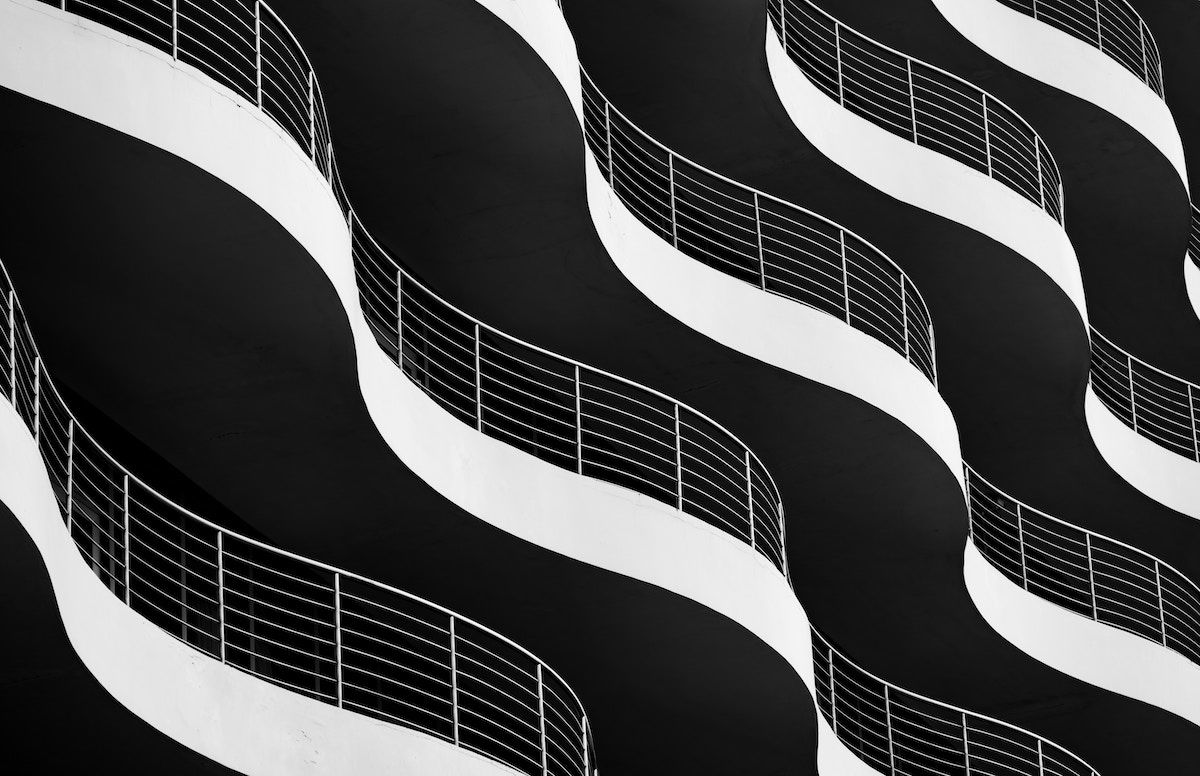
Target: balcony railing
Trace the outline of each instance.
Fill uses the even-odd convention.
[[[1075,755],[1056,744],[1007,723],[920,696],[882,680],[859,667],[814,629],[812,639],[818,707],[841,741],[874,769],[890,776],[914,774],[965,774],[969,776],[1096,776],[1096,771]]]
[[[432,603],[363,577],[303,558],[221,528],[168,500],[111,457],[77,421],[46,370],[6,271],[0,272],[0,389],[32,433],[41,454],[68,534],[95,576],[128,607],[185,644],[233,668],[309,698],[434,736],[534,776],[592,776],[596,764],[589,722],[577,697],[560,676],[530,653],[491,630]]]
[[[1091,384],[1098,399],[1119,419],[1138,434],[1179,455],[1200,462],[1200,386],[1165,372],[1128,353],[1092,327]]]
[[[265,112],[307,153],[330,184],[352,230],[353,254],[362,309],[380,345],[407,377],[453,415],[483,432],[558,466],[625,487],[671,505],[744,541],[787,576],[784,513],[778,490],[762,462],[741,442],[710,418],[658,392],[517,340],[456,309],[425,286],[374,240],[354,213],[336,169],[325,106],[312,65],[292,33],[264,2],[246,0],[48,0],[46,2],[136,37],[213,78]],[[932,344],[913,355],[932,364]],[[928,321],[923,305],[913,319]]]
[[[1062,31],[1097,48],[1132,73],[1162,98],[1164,93],[1161,59],[1155,42],[1147,26],[1136,11],[1125,0],[996,0],[1002,4]]]
[[[1060,173],[1046,145],[1029,124],[1007,105],[965,80],[881,44],[855,31],[806,0],[768,0],[768,15],[786,53],[815,86],[846,109],[888,131],[955,160],[1002,183],[1062,223],[1064,202]]]
[[[1195,264],[1200,268],[1200,209],[1192,203],[1188,243],[1188,255]]]
[[[929,311],[914,284],[898,266],[867,241],[820,216],[729,179],[679,156],[641,130],[606,99],[587,74],[582,72],[584,135],[601,171],[619,199],[648,228],[684,254],[726,274],[770,292],[832,315],[890,347],[937,385],[936,351]]]
[[[966,470],[971,538],[982,556],[1007,578],[1028,591],[1074,613],[1129,632],[1177,651],[1200,666],[1200,587],[1169,564],[1131,546],[1053,517],[1008,496],[967,466]]]

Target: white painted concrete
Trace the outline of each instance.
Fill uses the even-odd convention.
[[[133,713],[178,742],[238,772],[260,776],[295,776],[299,774],[452,774],[456,776],[512,776],[517,771],[429,735],[348,712],[273,685],[232,668],[185,645],[134,612],[108,590],[90,570],[67,535],[48,477],[32,438],[8,401],[0,401],[0,500],[9,507],[33,539],[45,563],[68,638],[85,665],[105,689]]]
[[[963,467],[956,423],[947,404],[929,381],[902,356],[870,336],[825,313],[749,285],[682,254],[640,222],[613,193],[589,151],[586,175],[589,206],[599,234],[614,263],[640,291],[665,311],[700,332],[729,347],[863,399],[906,424],[937,452],[962,485]]]
[[[1167,105],[1150,87],[1096,47],[994,0],[933,0],[934,5],[961,34],[985,52],[1020,72],[1095,104],[1126,122],[1153,143],[1176,168],[1186,187],[1187,183],[1186,164],[1180,135]]]
[[[1117,628],[1095,622],[1049,602],[1016,586],[988,563],[971,542],[966,546],[964,574],[969,593],[984,618],[999,634],[1036,659],[1058,670],[1105,689],[1158,706],[1200,725],[1200,668],[1179,653]]]
[[[1003,184],[933,150],[919,146],[849,112],[814,86],[786,55],[773,30],[767,30],[767,61],[778,95],[795,125],[818,150],[861,180],[894,197],[977,230],[1016,251],[1049,275],[1076,305],[1086,324],[1087,317],[1080,271],[1075,253],[1063,227],[1038,207]]]
[[[1184,271],[1185,285],[1188,297],[1195,313],[1200,317],[1200,267],[1197,267],[1190,257],[1185,256],[1184,263]]]
[[[1103,458],[1120,475],[1144,494],[1173,509],[1200,519],[1200,463],[1174,453],[1139,435],[1113,415],[1096,396],[1089,385],[1085,399],[1085,413],[1090,433]]]
[[[780,653],[810,685],[813,681],[809,625],[803,610],[781,574],[765,558],[731,536],[647,497],[555,467],[475,431],[438,407],[401,374],[376,345],[359,307],[346,227],[323,177],[287,136],[253,107],[197,72],[148,47],[32,0],[0,0],[0,84],[86,117],[171,152],[218,177],[253,200],[293,234],[328,275],[347,310],[359,362],[360,385],[372,417],[401,460],[444,495],[485,521],[550,550],[660,586],[699,602],[743,625]],[[575,73],[573,94],[580,100],[574,46],[560,17],[514,11],[509,18],[529,21],[528,39],[555,46],[567,80]],[[838,774],[875,773],[842,746],[822,721],[820,758],[837,764]],[[226,700],[223,686],[197,680],[207,699],[206,713],[221,718]],[[161,709],[149,706],[144,718],[156,726],[171,727],[171,719],[157,720]],[[256,736],[255,719],[246,719],[238,726]],[[239,755],[235,750],[209,753],[216,759]],[[209,741],[216,750],[227,744],[217,736]],[[430,768],[424,772],[468,772]],[[358,773],[383,771],[362,767]]]

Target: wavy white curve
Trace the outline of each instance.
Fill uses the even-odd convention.
[[[68,639],[88,670],[127,709],[179,743],[239,772],[259,776],[329,775],[358,776],[365,773],[436,773],[457,776],[514,776],[518,771],[436,737],[346,711],[261,680],[222,663],[178,640],[136,613],[108,589],[85,562],[68,535],[49,478],[33,438],[10,403],[0,401],[0,497],[31,536],[45,564]]]
[[[822,154],[868,184],[900,200],[969,227],[1009,247],[1046,273],[1071,298],[1086,326],[1087,314],[1079,262],[1064,228],[1047,213],[1005,185],[938,152],[910,142],[849,111],[820,91],[788,57],[773,30],[766,30],[768,68],[780,100],[797,128]]]
[[[968,543],[965,552],[965,581],[971,598],[987,622],[1003,637],[1034,658],[1058,670],[1113,692],[1154,705],[1200,725],[1200,668],[1183,655],[1123,630],[1085,618],[1024,590],[995,569],[979,552],[973,543]]]
[[[1172,115],[1166,104],[1150,87],[1121,65],[1095,47],[1064,32],[993,0],[931,0],[947,21],[973,44],[1003,63],[1038,80],[1081,98],[1109,112],[1131,126],[1157,147],[1176,169],[1186,188],[1188,181],[1182,141]]]
[[[325,178],[287,135],[254,106],[188,66],[120,34],[31,0],[0,1],[0,84],[82,116],[170,152],[216,176],[255,202],[294,236],[328,276],[345,308],[356,348],[360,386],[369,411],[384,438],[404,463],[442,494],[481,519],[540,546],[678,593],[736,621],[777,651],[812,688],[811,637],[807,618],[784,577],[765,558],[732,536],[646,496],[556,467],[472,429],[432,402],[379,349],[361,311],[351,258],[349,232]],[[875,774],[842,745],[821,720],[820,760],[826,773]],[[527,29],[570,38],[562,19],[518,9]],[[569,71],[577,73],[572,45]]]

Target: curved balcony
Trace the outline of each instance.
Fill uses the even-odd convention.
[[[327,179],[347,219],[362,308],[378,343],[408,379],[449,412],[476,429],[553,464],[627,488],[666,503],[747,543],[787,576],[783,508],[775,482],[755,454],[714,420],[656,391],[552,353],[509,336],[455,308],[426,287],[374,240],[354,213],[337,172],[327,114],[318,79],[302,47],[275,12],[263,1],[231,6],[212,0],[182,5],[150,0],[104,8],[78,0],[67,0],[63,9],[129,34],[212,77],[258,107],[301,147]]]
[[[995,0],[1003,5],[1053,27],[1093,46],[1137,77],[1161,97],[1165,97],[1162,62],[1154,39],[1142,18],[1126,0]]]
[[[524,773],[593,773],[596,757],[587,718],[576,695],[560,676],[535,656],[494,631],[435,604],[386,585],[275,548],[201,518],[162,495],[113,458],[78,422],[48,373],[6,272],[0,272],[0,311],[4,320],[0,388],[32,435],[45,464],[66,531],[91,573],[129,609],[191,648],[221,664],[316,701],[432,736]]]
[[[880,773],[893,775],[915,773],[1010,774],[1024,776],[1096,776],[1097,771],[1074,754],[1052,742],[1002,721],[972,712],[900,688],[862,669],[814,628],[812,635],[818,706],[822,714],[847,746]]]
[[[771,0],[767,3],[769,19],[787,55],[813,84],[842,107],[892,133],[955,160],[1009,188],[1061,223],[1064,216],[1062,178],[1045,142],[1025,119],[1002,101],[965,80],[876,41],[851,28],[807,0]]]
[[[584,135],[600,170],[618,198],[644,225],[685,255],[756,287],[827,313],[890,347],[937,386],[936,346],[928,307],[907,274],[868,241],[819,215],[732,180],[692,162],[663,146],[633,123],[603,95],[585,71],[581,70]]]

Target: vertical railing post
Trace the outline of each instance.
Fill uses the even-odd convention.
[[[936,343],[932,323],[927,326],[927,331],[930,350],[930,355],[931,369],[933,373],[933,383],[936,388],[939,384],[936,348]]]
[[[766,290],[765,258],[764,253],[759,191],[753,192],[753,199],[755,218],[755,231],[756,235],[759,265],[760,281],[760,289]]]
[[[608,178],[615,194],[616,192],[616,183],[613,174],[613,151],[611,125],[611,105],[606,98],[605,104],[606,151],[608,166]]]
[[[477,412],[477,430],[483,431],[483,413],[480,344],[481,343],[479,322],[474,324],[474,353],[476,406]]]
[[[458,683],[457,643],[456,624],[456,616],[450,615],[450,657],[452,704],[453,741],[456,746],[460,746],[459,688]]]
[[[543,776],[548,776],[549,771],[548,766],[548,754],[546,724],[545,697],[544,686],[543,667],[541,663],[537,663],[538,707],[540,740],[541,754],[541,767]]]
[[[748,448],[745,452],[745,465],[748,515],[749,519],[749,530],[750,544],[752,548],[756,548],[756,542],[755,525],[753,503],[753,494],[751,474],[751,462]]]
[[[1146,44],[1146,35],[1145,37],[1146,28],[1144,22],[1139,19],[1139,32],[1143,69],[1143,80],[1148,86],[1150,82],[1148,60],[1148,52]]]
[[[900,279],[900,291],[902,318],[902,329],[904,341],[904,353],[906,360],[911,363],[911,340],[908,322],[908,312],[906,286],[906,275],[901,274]]]
[[[668,152],[669,176],[669,191],[670,211],[671,229],[673,246],[678,249],[679,242],[677,225],[675,175],[674,160],[675,154]]]
[[[16,329],[15,324],[15,308],[16,304],[15,291],[10,289],[8,296],[8,318],[10,383],[10,399],[15,409],[17,401],[16,384],[17,376],[16,372],[17,356]]]
[[[1132,355],[1127,353],[1128,388],[1130,393],[1131,419],[1134,431],[1138,432],[1137,419],[1137,412],[1136,397],[1134,389]]]
[[[910,100],[911,117],[912,141],[919,146],[919,140],[917,116],[917,109],[915,101],[915,92],[914,79],[911,59],[906,58],[906,64],[908,88]]]
[[[680,414],[680,404],[674,403],[674,424],[675,446],[677,491],[677,507],[681,512],[684,506],[683,483],[682,450],[681,425]]]
[[[583,776],[590,776],[590,752],[588,730],[588,720],[586,714],[581,717],[581,741],[583,757]]]
[[[965,773],[971,774],[968,725],[966,712],[961,712],[961,723],[963,743],[964,765]]]
[[[1037,136],[1033,135],[1034,163],[1037,173],[1037,181],[1040,206],[1045,211],[1045,189],[1043,177],[1043,171],[1040,147]]]
[[[171,0],[171,31],[172,37],[171,42],[173,59],[178,59],[178,37],[179,29],[178,0]]]
[[[889,762],[890,772],[894,774],[896,771],[892,717],[890,701],[890,687],[884,684],[885,708],[885,720],[887,727]]]
[[[1100,0],[1096,0],[1095,5],[1095,20],[1097,36],[1097,47],[1103,54],[1104,50],[1103,43],[1104,45],[1102,30],[1101,15]]]
[[[581,379],[580,368],[577,363],[574,368],[575,417],[577,462],[577,473],[583,474],[583,455],[582,432],[581,387]]]
[[[1085,533],[1086,550],[1087,556],[1089,585],[1092,607],[1093,619],[1098,622],[1098,601],[1096,593],[1094,564],[1091,537],[1091,533]]]
[[[404,274],[402,270],[397,269],[396,315],[397,327],[397,364],[403,372],[403,348],[404,344],[403,331],[403,319],[402,315],[403,307],[403,282]]]
[[[1157,602],[1160,622],[1161,640],[1163,645],[1167,647],[1167,631],[1165,621],[1165,611],[1162,590],[1160,564],[1157,558],[1154,563],[1156,588]]]
[[[255,1],[255,24],[254,28],[255,40],[255,64],[256,86],[257,104],[260,109],[263,105],[263,90],[262,85],[263,81],[262,58],[261,23],[261,2]]]
[[[1038,18],[1038,0],[1032,0],[1032,7],[1033,17],[1036,21]]]
[[[1193,440],[1194,456],[1197,461],[1200,461],[1200,435],[1197,428],[1194,388],[1192,383],[1187,384],[1189,412]]]
[[[842,280],[845,304],[845,320],[848,325],[851,321],[851,304],[848,281],[848,265],[846,243],[844,230],[839,230],[839,239],[841,260]]]
[[[67,508],[67,517],[66,521],[68,536],[72,537],[73,519],[74,485],[74,464],[73,460],[75,447],[75,419],[70,417],[68,427],[67,472],[67,492],[66,496]]]
[[[982,105],[983,121],[985,133],[985,147],[987,170],[988,177],[993,177],[993,169],[992,152],[990,134],[990,127],[988,105],[988,96],[986,92],[982,94]]]
[[[787,0],[780,0],[780,22],[781,30],[780,35],[784,48],[785,55],[787,52],[787,23],[786,8]]]
[[[225,592],[224,537],[224,531],[218,531],[217,536],[218,606],[219,644],[219,651],[221,662],[226,663]]]
[[[40,402],[41,388],[40,384],[41,380],[41,361],[40,355],[35,357],[34,366],[34,376],[33,391],[34,395],[33,418],[33,433],[36,444],[40,447],[40,419],[41,413]]]
[[[341,577],[340,572],[334,572],[334,586],[333,590],[334,598],[334,617],[336,698],[338,707],[342,709],[344,700],[343,663],[342,630],[342,610]]]
[[[311,68],[308,75],[308,102],[309,124],[310,146],[310,157],[316,162],[316,134],[315,107],[314,72]]]
[[[1043,741],[1039,738],[1037,741],[1038,769],[1038,776],[1044,776],[1045,772],[1045,761],[1043,747]]]
[[[830,679],[830,698],[831,724],[833,731],[836,737],[838,730],[836,689],[836,677],[834,667],[834,655],[832,646],[827,644],[828,652],[827,668]]]
[[[834,30],[835,32],[835,46],[836,56],[839,103],[844,107],[845,103],[844,92],[844,87],[843,68],[840,37],[840,22],[835,20]]]
[[[1024,589],[1028,590],[1028,582],[1027,565],[1023,526],[1022,508],[1018,503],[1016,509],[1017,516],[1018,538],[1018,542],[1020,554],[1021,572],[1022,580]]]
[[[131,543],[130,508],[129,503],[130,499],[129,474],[124,474],[123,479],[123,488],[122,505],[124,534],[124,553],[125,601],[127,606],[131,606]]]
[[[781,560],[785,577],[790,580],[790,574],[787,549],[786,534],[786,523],[783,511],[783,506],[780,501],[777,505],[779,512],[778,517],[778,521],[780,549]]]

